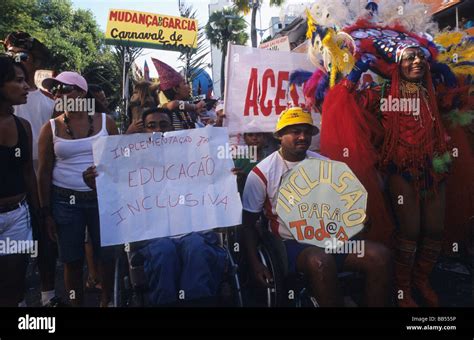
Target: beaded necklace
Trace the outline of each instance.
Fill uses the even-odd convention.
[[[76,139],[70,126],[69,125],[70,120],[68,116],[64,113],[63,121],[66,127],[66,132],[72,139]],[[89,128],[88,132],[87,137],[90,137],[92,134],[94,129],[93,128],[93,120],[91,115],[88,115]]]
[[[427,98],[428,96],[427,90],[421,83],[417,83],[400,80],[400,89],[402,98],[407,98],[417,100],[423,100],[423,101],[427,108],[429,113],[432,120],[433,121],[436,119],[431,111]],[[415,120],[416,121],[420,120],[420,125],[423,126],[423,122],[420,118],[421,116],[419,112],[414,111],[412,114]]]

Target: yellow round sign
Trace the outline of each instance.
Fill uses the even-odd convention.
[[[341,162],[312,158],[308,158],[298,164],[290,171],[283,176],[279,189],[276,211],[278,215],[298,242],[305,243],[328,249],[333,249],[357,234],[363,229],[366,218],[367,192],[362,184],[346,164]]]

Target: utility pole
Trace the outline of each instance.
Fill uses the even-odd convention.
[[[128,116],[127,115],[128,110],[129,94],[128,88],[129,84],[128,79],[128,71],[130,63],[130,55],[127,47],[123,45],[123,61],[122,59],[123,64],[122,83],[122,103],[123,107],[121,123],[121,133],[123,133],[126,129]]]

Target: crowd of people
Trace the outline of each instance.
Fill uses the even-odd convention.
[[[398,227],[394,244],[363,235],[356,238],[364,241],[365,256],[359,257],[354,254],[329,254],[321,248],[296,241],[276,211],[278,189],[282,176],[306,158],[334,159],[336,153],[328,141],[327,129],[338,129],[337,122],[325,120],[321,142],[321,154],[309,150],[312,138],[319,133],[310,113],[299,107],[289,107],[280,115],[274,133],[243,133],[244,143],[257,149],[256,159],[237,159],[233,170],[243,202],[242,225],[239,230],[249,273],[261,287],[272,286],[273,275],[257,256],[258,239],[257,222],[267,224],[270,231],[283,241],[287,255],[289,272],[305,274],[310,292],[321,306],[344,306],[336,275],[343,270],[363,273],[365,280],[363,306],[439,306],[438,297],[429,282],[429,275],[440,254],[444,219],[446,172],[436,173],[431,166],[432,153],[442,154],[447,151],[446,136],[433,95],[428,62],[423,49],[415,44],[400,52],[391,86],[381,93],[379,89],[358,90],[355,85],[372,60],[361,60],[345,78],[327,93],[325,104],[321,105],[323,117],[339,114],[340,107],[331,106],[327,99],[336,95],[338,104],[357,103],[358,108],[375,116],[381,96],[406,94],[423,96],[420,116],[406,115],[395,121],[391,112],[386,113],[379,125],[370,127],[372,142],[384,156],[379,169],[384,176]],[[76,72],[66,71],[41,82],[47,93],[37,88],[33,76],[49,53],[43,44],[25,32],[12,32],[3,42],[6,52],[0,59],[0,241],[37,240],[42,306],[84,306],[84,287],[100,290],[100,307],[112,306],[114,247],[101,247],[99,212],[95,179],[98,175],[93,159],[92,144],[97,138],[119,134],[103,91]],[[145,241],[135,251],[142,256],[151,305],[184,305],[179,292],[185,292],[185,302],[205,306],[216,305],[216,298],[227,263],[227,254],[219,245],[219,236],[213,230]],[[135,84],[128,108],[129,125],[124,134],[176,131],[203,127],[207,125],[222,126],[225,118],[222,101],[191,101],[191,88],[181,74],[160,60],[152,59],[160,78],[159,84],[142,81]],[[25,284],[29,255],[23,254],[0,254],[0,306],[25,306]],[[94,100],[94,112],[57,110],[54,98]],[[58,258],[64,267],[64,283],[68,302],[56,296],[55,278]],[[371,215],[370,207],[371,229],[381,228],[379,219]],[[421,301],[416,302],[412,295],[412,286],[421,293]],[[89,269],[89,277],[83,278],[84,257]],[[401,194],[407,204],[397,204]]]

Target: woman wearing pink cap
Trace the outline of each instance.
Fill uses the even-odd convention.
[[[85,231],[87,227],[94,249],[94,254],[99,257],[99,268],[103,281],[102,285],[101,306],[107,306],[110,296],[113,267],[110,262],[105,259],[104,250],[100,248],[100,240],[99,217],[96,191],[87,186],[82,175],[85,170],[93,166],[92,143],[101,136],[118,134],[115,122],[105,114],[105,108],[89,93],[86,80],[76,72],[64,72],[55,77],[43,80],[43,86],[56,97],[56,110],[63,113],[43,126],[39,140],[39,188],[42,211],[45,217],[45,224],[50,237],[58,243],[59,257],[64,264],[64,276],[66,291],[73,306],[81,306],[83,302],[83,268]],[[92,102],[96,108],[88,113],[91,106]]]

